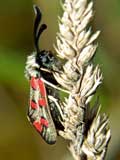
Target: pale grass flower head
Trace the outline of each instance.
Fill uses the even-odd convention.
[[[54,73],[54,77],[61,86],[70,92],[67,99],[65,97],[65,101],[61,103],[61,108],[63,112],[63,122],[64,130],[59,130],[59,135],[68,140],[69,142],[69,148],[75,160],[79,160],[86,157],[89,160],[100,160],[104,159],[110,137],[110,131],[108,123],[108,118],[104,113],[101,117],[99,110],[99,105],[96,103],[91,109],[90,104],[91,100],[100,84],[102,83],[102,74],[98,65],[96,66],[93,64],[92,59],[94,56],[98,45],[96,41],[100,33],[100,30],[93,33],[91,27],[89,27],[89,23],[93,17],[93,1],[88,2],[87,0],[65,0],[62,5],[63,11],[63,16],[60,18],[59,16],[59,32],[57,32],[55,49],[58,57],[59,57],[65,61],[61,72]]]

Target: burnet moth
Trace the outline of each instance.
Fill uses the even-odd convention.
[[[58,119],[60,119],[61,117],[55,105],[48,97],[48,93],[53,93],[54,91],[55,90],[51,88],[54,86],[54,89],[57,83],[54,78],[51,71],[55,71],[60,70],[60,65],[56,58],[54,57],[50,51],[40,50],[38,44],[39,38],[41,34],[47,27],[44,23],[40,27],[39,24],[41,20],[41,13],[38,7],[35,4],[34,9],[35,13],[34,32],[34,42],[36,50],[32,55],[28,56],[26,64],[25,73],[25,75],[30,82],[30,97],[28,113],[28,118],[29,120],[45,141],[49,144],[54,144],[56,141],[57,134],[56,132],[56,128],[53,119],[51,115],[51,110],[53,110],[52,115],[58,114],[58,118],[54,118],[57,123]],[[51,84],[53,83],[54,85]]]

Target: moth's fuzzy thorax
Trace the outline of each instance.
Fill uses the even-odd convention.
[[[28,80],[29,79],[33,76],[37,76],[35,75],[39,72],[37,71],[39,68],[39,66],[36,62],[36,54],[34,51],[32,54],[27,57],[26,65],[25,70],[25,76]]]

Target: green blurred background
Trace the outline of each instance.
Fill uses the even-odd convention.
[[[27,55],[31,53],[34,49],[33,42],[33,20],[34,16],[32,4],[36,2],[40,7],[42,11],[43,15],[43,22],[47,24],[48,28],[42,37],[40,43],[40,47],[53,50],[52,44],[55,43],[55,36],[58,29],[57,18],[58,14],[62,13],[59,2],[59,0],[39,0],[33,2],[29,0],[13,0],[5,1],[1,0],[0,3],[0,103],[1,101],[0,110],[0,160],[44,160],[52,159],[67,160],[67,159],[72,160],[70,155],[66,148],[66,143],[59,137],[56,144],[52,146],[47,145],[35,131],[30,125],[26,117],[27,111],[28,106],[27,106],[29,94],[29,87],[28,83],[24,77],[24,71],[25,63]],[[105,159],[112,160],[119,160],[120,158],[120,114],[120,67],[120,0],[96,0],[94,5],[95,11],[95,18],[93,24],[93,29],[96,30],[98,29],[101,30],[101,34],[99,38],[99,46],[95,60],[99,63],[102,69],[104,77],[104,82],[102,86],[98,92],[102,106],[102,111],[108,113],[110,117],[110,123],[112,131],[112,138],[108,149],[107,158]]]

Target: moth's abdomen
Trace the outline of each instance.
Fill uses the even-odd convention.
[[[54,144],[56,141],[57,134],[56,131],[52,118],[50,112],[47,100],[47,96],[44,82],[39,78],[33,77],[31,77],[30,84],[30,101],[28,115],[29,119],[34,127],[39,133],[45,141],[49,144]]]

